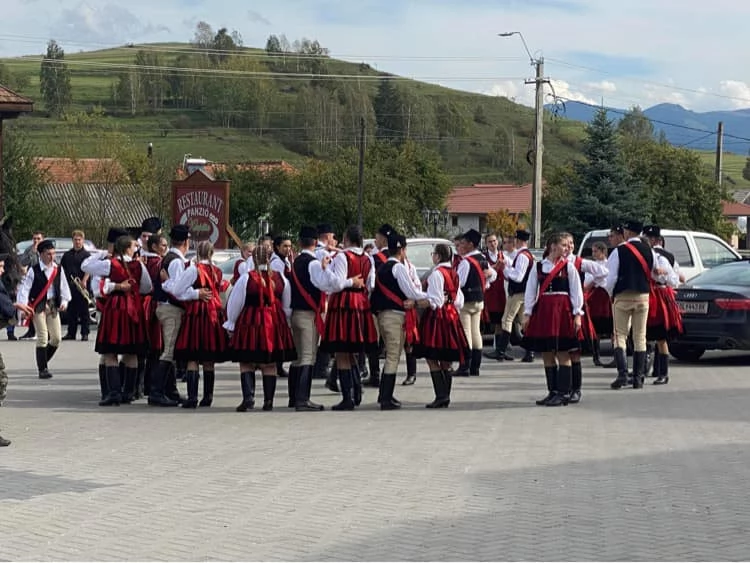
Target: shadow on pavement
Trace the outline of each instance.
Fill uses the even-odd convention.
[[[27,500],[44,495],[62,493],[84,493],[110,486],[83,479],[77,480],[51,475],[42,475],[26,471],[14,471],[6,468],[2,470],[2,477],[0,481],[0,500]]]

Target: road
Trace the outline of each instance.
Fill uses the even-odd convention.
[[[33,343],[1,341],[0,348],[10,375],[9,399],[0,410],[2,434],[14,443],[0,451],[1,558],[9,560],[224,560],[741,560],[750,557],[750,508],[746,492],[750,476],[750,382],[747,355],[710,354],[697,366],[673,364],[669,386],[610,391],[613,370],[594,368],[586,358],[584,396],[582,404],[557,409],[536,407],[532,401],[545,393],[541,365],[485,363],[481,377],[455,380],[452,407],[434,412],[422,407],[433,395],[423,363],[415,386],[395,390],[406,407],[398,412],[379,412],[370,389],[359,412],[295,413],[285,409],[286,387],[281,381],[274,412],[234,413],[241,392],[234,366],[219,369],[215,407],[193,411],[147,407],[144,403],[116,408],[98,408],[96,361],[92,343],[66,342],[52,363],[53,380],[40,381],[32,365]],[[329,406],[339,400],[315,381],[314,399]]]

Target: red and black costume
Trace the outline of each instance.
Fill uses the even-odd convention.
[[[483,311],[486,315],[485,320],[491,324],[500,326],[505,308],[507,299],[505,285],[504,268],[496,269],[497,273],[497,279],[490,284],[489,288],[484,291],[484,298],[485,306]],[[499,251],[494,260],[488,250],[484,254],[489,266],[494,267],[498,262],[501,255]]]

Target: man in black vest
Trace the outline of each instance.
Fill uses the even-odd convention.
[[[653,251],[638,237],[644,225],[633,219],[622,224],[625,240],[614,249],[608,257],[608,272],[606,289],[613,298],[614,338],[614,354],[618,372],[617,378],[611,383],[611,388],[619,389],[627,385],[628,373],[626,349],[629,330],[631,328],[634,346],[633,365],[633,388],[642,388],[646,367],[647,346],[646,335],[651,277],[656,262]]]
[[[71,293],[65,273],[55,262],[55,250],[54,243],[50,240],[43,240],[37,247],[40,259],[39,263],[29,269],[18,291],[18,302],[28,306],[34,311],[33,322],[37,335],[36,346],[36,361],[40,379],[48,379],[53,376],[48,369],[48,363],[54,355],[60,343],[61,337],[61,326],[59,312],[66,310],[71,298]]]
[[[72,234],[73,247],[63,254],[60,264],[66,274],[69,286],[73,284],[73,278],[78,278],[84,287],[88,289],[89,275],[82,271],[82,262],[91,255],[84,247],[85,232],[76,229]],[[82,341],[88,341],[90,319],[88,302],[77,288],[73,293],[67,316],[67,333],[61,340],[75,340],[78,326],[80,324]]]
[[[469,359],[456,371],[455,376],[478,376],[482,358],[483,338],[481,332],[481,317],[484,305],[484,291],[497,278],[497,271],[490,267],[485,257],[478,248],[481,241],[481,234],[472,228],[461,236],[460,251],[462,258],[457,267],[457,272],[461,289],[464,295],[464,304],[460,312],[460,318],[470,349]]]

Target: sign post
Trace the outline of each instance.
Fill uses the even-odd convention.
[[[199,169],[183,180],[173,180],[172,185],[172,218],[173,224],[187,224],[190,228],[192,238],[195,243],[205,240],[212,242],[216,248],[222,249],[228,247],[227,233],[229,226],[229,202],[230,182],[226,180],[215,180]]]

